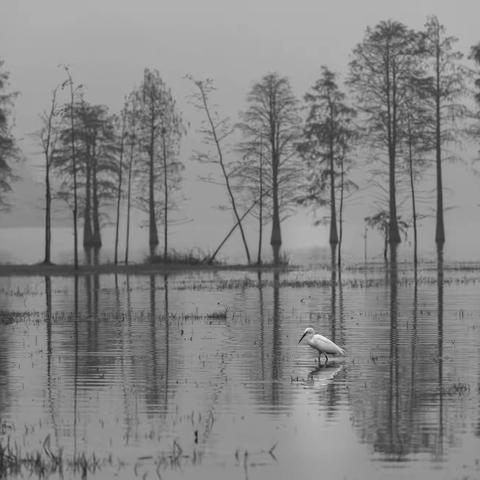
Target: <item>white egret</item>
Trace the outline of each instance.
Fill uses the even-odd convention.
[[[334,354],[345,355],[345,351],[328,338],[316,333],[313,328],[307,327],[304,332],[298,343],[300,344],[304,337],[306,337],[307,343],[313,348],[319,352],[319,365],[322,352],[325,356],[326,360],[325,366],[328,364],[328,358],[327,354]]]

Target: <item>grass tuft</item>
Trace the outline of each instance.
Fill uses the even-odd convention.
[[[197,248],[186,252],[180,252],[174,249],[169,251],[166,257],[163,255],[156,255],[148,258],[147,262],[154,264],[169,264],[192,265],[197,265],[206,264],[212,254],[206,253],[202,250]],[[216,265],[220,265],[220,261],[216,260],[211,264]]]

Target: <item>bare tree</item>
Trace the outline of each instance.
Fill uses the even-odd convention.
[[[58,127],[55,123],[58,116],[57,99],[58,86],[52,92],[50,110],[42,115],[42,126],[39,134],[39,138],[45,159],[45,249],[44,264],[51,264],[51,206],[52,198],[50,173],[56,146],[58,139]]]
[[[210,105],[210,96],[215,89],[211,79],[201,80],[197,80],[190,76],[186,77],[192,81],[198,90],[192,96],[194,106],[205,113],[206,118],[199,132],[203,135],[203,140],[207,147],[212,147],[215,152],[197,152],[196,159],[201,162],[217,165],[221,168],[222,176],[229,198],[231,207],[239,228],[247,259],[248,265],[252,262],[242,223],[231,183],[231,179],[232,171],[230,170],[224,155],[224,142],[232,132],[232,129],[227,118],[219,119],[217,115]]]
[[[121,112],[120,119],[120,138],[119,157],[118,174],[117,187],[116,210],[115,233],[114,262],[115,266],[118,262],[118,249],[119,237],[120,215],[121,199],[122,195],[123,183],[123,170],[125,142],[126,130],[126,104]]]
[[[73,196],[74,200],[73,207],[73,217],[74,239],[74,265],[75,269],[78,269],[78,246],[77,213],[78,209],[77,192],[77,167],[76,162],[75,139],[74,110],[74,93],[75,91],[72,77],[68,65],[62,65],[67,75],[67,80],[62,84],[62,88],[69,87],[70,93],[70,114],[71,128],[70,135],[71,155],[72,167],[73,189]],[[80,86],[76,88],[82,87]]]
[[[125,257],[125,264],[128,264],[129,258],[130,228],[132,185],[132,177],[135,165],[134,166],[135,154],[138,149],[138,102],[137,104],[135,93],[128,96],[125,108],[126,130],[126,141],[128,148],[128,160],[127,191],[127,207]]]

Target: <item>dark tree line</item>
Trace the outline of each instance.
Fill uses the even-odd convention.
[[[435,243],[441,251],[445,242],[443,166],[447,156],[445,147],[456,139],[462,129],[477,140],[480,134],[478,107],[480,103],[480,44],[473,46],[469,58],[475,64],[477,74],[467,67],[455,46],[457,39],[449,35],[436,17],[431,16],[422,30],[414,30],[397,21],[389,20],[367,28],[363,39],[353,48],[344,87],[338,74],[323,66],[317,79],[301,101],[294,93],[288,78],[276,72],[268,73],[252,84],[246,98],[246,106],[235,123],[218,114],[213,98],[215,91],[212,80],[197,80],[192,77],[193,103],[200,109],[204,120],[200,129],[205,149],[194,154],[196,159],[215,168],[204,179],[225,188],[227,202],[222,208],[231,210],[234,223],[214,253],[204,260],[211,262],[231,235],[238,231],[244,248],[247,263],[252,263],[251,247],[247,242],[253,223],[256,237],[256,263],[262,264],[265,232],[269,227],[273,264],[281,264],[282,222],[302,206],[311,208],[316,214],[315,223],[328,223],[332,253],[340,266],[344,212],[347,201],[358,190],[369,191],[370,185],[378,192],[371,203],[374,209],[364,221],[369,227],[379,230],[392,253],[408,229],[413,228],[413,261],[418,262],[418,229],[421,218],[419,187],[427,172],[435,175]],[[82,221],[84,249],[99,249],[103,244],[102,227],[109,222],[108,211],[115,211],[115,263],[119,262],[120,221],[126,220],[125,263],[129,260],[131,213],[132,207],[145,213],[150,257],[156,258],[158,244],[163,243],[162,262],[170,261],[169,228],[181,206],[184,163],[180,157],[180,145],[186,130],[173,94],[156,70],[145,69],[140,84],[127,95],[120,114],[111,113],[106,105],[90,104],[83,88],[74,81],[69,68],[64,66],[67,80],[52,91],[49,108],[42,116],[42,124],[38,136],[44,158],[45,174],[45,263],[51,263],[51,201],[61,199],[71,208],[74,226],[74,262],[78,266],[77,241],[77,222]],[[8,75],[0,62],[0,207],[7,207],[7,195],[14,180],[12,163],[19,155],[11,130],[12,106],[16,93],[8,93]],[[477,112],[468,107],[467,93],[472,76]],[[159,237],[158,225],[163,226],[163,239]],[[361,180],[354,175],[363,171]]]

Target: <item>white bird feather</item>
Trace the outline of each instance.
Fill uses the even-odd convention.
[[[307,327],[304,332],[298,343],[299,343],[305,338],[308,345],[310,346],[319,352],[319,360],[322,353],[325,355],[328,364],[328,358],[327,353],[332,354],[345,355],[345,350],[334,343],[333,341],[326,337],[315,332],[313,328]]]

